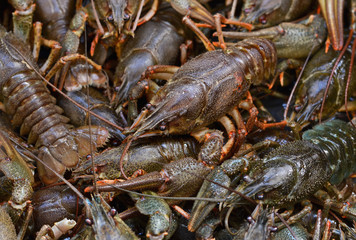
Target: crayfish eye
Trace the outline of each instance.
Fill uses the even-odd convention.
[[[258,23],[265,24],[267,23],[266,15],[264,14],[260,16],[258,20],[260,22]]]
[[[123,20],[128,21],[130,19],[130,15],[125,12],[123,16]]]
[[[268,229],[272,232],[277,232],[278,228],[275,226],[269,226]]]
[[[111,24],[112,23],[114,22],[114,18],[113,15],[109,15],[107,18],[107,22],[108,20]]]
[[[91,219],[87,218],[86,217],[85,222],[88,226],[90,226],[94,223],[93,222]]]
[[[264,194],[263,193],[259,193],[256,195],[256,199],[261,200],[265,199],[264,198]]]
[[[110,210],[110,214],[112,217],[116,215],[117,214],[117,210],[113,208]]]
[[[248,216],[247,219],[248,223],[251,224],[254,222],[255,222],[253,218],[250,216]]]
[[[162,122],[159,127],[160,132],[161,131],[165,131],[167,128],[167,127],[165,122]]]

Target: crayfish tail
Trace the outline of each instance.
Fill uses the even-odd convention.
[[[63,175],[66,169],[66,167],[56,159],[54,158],[47,147],[42,147],[38,156],[38,158],[42,160],[44,162],[37,161],[37,167],[39,174],[40,179],[43,183],[48,185],[56,182],[58,179],[57,175],[52,171],[47,168],[49,167],[56,172],[61,175]]]
[[[46,167],[48,166],[58,173],[58,174],[63,175],[67,167],[68,168],[72,168],[76,166],[79,160],[79,158],[87,155],[91,153],[90,142],[93,144],[93,151],[98,147],[103,146],[109,137],[108,129],[102,127],[96,126],[91,126],[91,128],[84,126],[79,128],[71,130],[70,134],[68,134],[64,137],[59,139],[53,144],[47,147],[45,146],[40,148],[40,152],[38,157],[46,163],[38,162],[38,169],[40,177],[42,182],[46,184],[50,184],[54,183],[58,180],[58,176]]]
[[[92,149],[94,150],[99,147],[102,147],[106,142],[109,139],[110,135],[107,129],[103,127],[97,126],[91,126],[89,129],[89,126],[83,126],[72,130],[72,134],[74,137],[74,139],[78,148],[78,153],[80,157],[87,156],[85,155],[91,154],[90,141],[93,147]]]
[[[84,60],[80,60],[74,65],[72,65],[70,71],[66,74],[64,82],[64,88],[68,91],[76,91],[80,90],[84,86],[104,87],[107,82],[107,78],[105,74],[100,70],[94,69],[93,65],[87,64]]]

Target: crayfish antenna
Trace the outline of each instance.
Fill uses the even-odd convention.
[[[332,70],[329,78],[327,84],[327,86],[324,93],[322,102],[319,115],[319,123],[321,123],[322,119],[322,114],[324,107],[328,91],[329,90],[332,79],[332,78],[337,67],[347,48],[351,41],[353,34],[353,30],[351,29],[347,40],[335,63]],[[352,67],[351,63],[350,65],[350,69]],[[347,92],[347,87],[345,91]],[[349,77],[351,76],[349,73]],[[345,93],[345,97],[347,96]],[[352,58],[351,62],[353,60]]]
[[[282,216],[277,212],[275,212],[275,214],[282,222],[288,229],[293,237],[296,239],[298,239],[296,236],[296,235],[293,230],[292,230],[290,226]]]
[[[124,142],[127,141],[127,143],[125,147],[121,156],[120,157],[119,163],[120,171],[122,175],[125,179],[129,179],[128,178],[125,173],[123,169],[123,160],[128,151],[129,148],[133,141],[136,139],[134,135],[131,135],[127,137],[124,141]]]
[[[102,35],[104,34],[104,30],[101,24],[96,10],[95,5],[93,0],[91,0],[91,3],[95,19],[99,29],[100,34]]]
[[[348,76],[345,91],[345,111],[349,120],[352,126],[356,128],[356,127],[351,119],[347,106],[348,104],[348,91],[351,80],[352,73],[352,69],[354,61],[355,52],[356,48],[356,43],[355,38],[352,45],[352,51],[351,55],[350,64],[348,72]],[[353,29],[350,30],[350,36],[353,32]],[[356,24],[356,23],[352,23],[355,24]]]

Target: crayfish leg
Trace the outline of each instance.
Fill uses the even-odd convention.
[[[215,165],[220,161],[221,155],[223,148],[223,137],[221,132],[217,130],[211,130],[205,127],[201,128],[198,128],[200,129],[193,131],[190,135],[194,137],[195,139],[203,144],[200,150],[198,158],[200,162],[201,161],[202,161],[209,166],[213,166]]]
[[[214,26],[214,19],[210,12],[202,5],[197,1],[195,0],[171,0],[171,6],[178,12],[183,15],[192,17],[193,18],[200,20],[213,26]]]
[[[32,26],[33,14],[35,10],[35,5],[37,4],[33,4],[33,1],[19,1],[11,0],[10,3],[16,10],[15,11],[12,15],[13,15],[14,34],[21,39],[26,42],[28,42],[30,37],[30,34]]]
[[[142,17],[137,21],[139,22],[135,25],[139,26],[149,21],[156,13],[158,9],[159,5],[159,0],[154,0],[149,11]],[[134,32],[136,28],[136,26],[134,25],[131,30],[132,31]],[[135,22],[136,24],[136,21]]]
[[[228,134],[228,140],[224,146],[222,148],[220,160],[222,160],[229,156],[232,148],[233,148],[234,144],[236,140],[236,129],[234,125],[230,119],[226,116],[222,116],[218,121],[223,125],[226,130]]]
[[[313,206],[309,200],[303,200],[301,204],[302,204],[303,208],[301,211],[296,214],[292,216],[287,220],[287,224],[290,225],[291,225],[298,222],[300,219],[310,212],[311,212]],[[281,229],[287,226],[283,224],[282,223],[279,227],[278,225],[278,229]]]
[[[203,43],[205,47],[208,51],[212,51],[216,49],[215,48],[214,46],[204,34],[196,25],[188,16],[185,16],[183,19],[183,23],[187,25],[187,27],[191,29],[198,37]]]
[[[180,52],[181,54],[180,59],[181,65],[185,64],[187,61],[191,51],[193,50],[193,44],[192,40],[186,40],[186,42],[181,44],[180,47]]]
[[[33,39],[34,43],[32,54],[36,62],[38,59],[41,46],[42,45],[43,45],[50,48],[51,50],[49,55],[46,61],[42,66],[40,70],[43,73],[47,72],[59,57],[62,48],[59,42],[52,40],[48,40],[42,37],[42,26],[43,24],[39,22],[35,22],[33,27],[34,35]]]
[[[85,56],[80,54],[79,54],[76,53],[72,54],[61,57],[47,74],[45,77],[46,80],[50,80],[54,75],[56,73],[62,69],[68,62],[78,60],[83,60],[87,62],[88,62],[88,64],[92,65],[95,70],[99,71],[101,70],[101,66],[92,60]]]

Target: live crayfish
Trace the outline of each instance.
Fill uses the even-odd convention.
[[[158,69],[164,72],[177,70],[167,84],[162,87],[152,99],[149,103],[148,108],[141,112],[136,121],[129,131],[135,131],[134,137],[138,137],[143,134],[149,136],[168,134],[186,134],[201,130],[204,127],[212,123],[231,111],[239,104],[252,83],[257,84],[275,72],[276,54],[273,44],[267,40],[259,39],[250,39],[238,43],[234,46],[225,50],[218,50],[205,53],[189,61],[180,68],[169,68],[165,67]],[[256,122],[253,106],[247,104],[247,108],[250,112],[252,116],[246,128],[250,129],[252,124]],[[199,133],[195,133],[200,142],[204,136],[199,136]],[[240,128],[243,128],[240,123]]]
[[[354,155],[356,131],[352,126],[339,120],[334,120],[315,126],[314,128],[303,133],[303,140],[294,141],[276,149],[270,153],[260,161],[257,161],[252,164],[251,169],[247,174],[246,181],[236,187],[236,191],[241,193],[249,197],[257,197],[265,204],[282,206],[302,200],[315,192],[319,189],[328,181],[333,184],[337,184],[350,175],[354,171],[354,165],[355,155]],[[199,216],[202,211],[205,215],[212,207],[202,202],[196,202],[193,208],[192,216],[189,223],[190,229],[195,229],[200,221]],[[236,166],[224,171],[216,171],[221,175],[225,175],[225,177],[220,177],[224,185],[228,175],[235,169],[239,173],[245,166],[238,163],[242,161],[247,164],[244,159],[233,159],[223,163]],[[229,207],[230,211],[244,201],[239,195],[232,193],[223,204],[224,207]],[[198,198],[211,195],[216,191],[220,191],[213,183],[209,183],[211,192],[207,191],[206,187],[198,194]],[[207,179],[214,179],[217,177],[212,174]],[[197,212],[193,209],[201,209]],[[308,184],[313,181],[312,185]]]
[[[267,40],[251,39],[239,43],[225,51],[219,50],[205,53],[186,63],[173,75],[171,80],[164,87],[160,89],[150,103],[150,108],[142,112],[138,119],[149,114],[145,119],[134,124],[134,137],[139,137],[141,134],[151,136],[166,134],[186,134],[212,123],[220,118],[238,104],[252,82],[258,82],[272,74],[276,63],[275,47]],[[132,184],[138,187],[138,182],[151,181],[157,184],[167,182],[160,190],[166,195],[176,194],[179,196],[183,193],[193,194],[199,185],[198,181],[192,188],[185,190],[181,187],[173,189],[179,185],[188,184],[192,176],[181,171],[183,167],[187,172],[200,169],[202,176],[211,170],[203,164],[214,165],[220,160],[221,144],[220,135],[209,133],[208,138],[200,150],[197,162],[190,158],[185,158],[179,161],[166,165],[162,173],[154,172],[143,176],[137,179],[137,183]],[[158,127],[162,130],[150,131]],[[208,65],[212,70],[205,71]],[[216,66],[217,59],[222,61]],[[204,136],[207,131],[202,131]],[[192,166],[187,166],[188,162]]]
[[[124,165],[123,169],[126,175],[129,176],[133,175],[138,170],[142,170],[145,172],[149,172],[158,171],[162,168],[164,164],[187,157],[197,158],[199,150],[199,145],[193,138],[183,137],[177,137],[173,138],[161,137],[163,138],[147,139],[140,139],[136,142],[133,145],[128,151],[123,160]],[[124,146],[122,145],[116,148],[110,149],[94,157],[94,162],[100,179],[116,179],[122,177],[119,166],[119,160],[124,150]],[[91,161],[87,161],[78,165],[78,168],[74,170],[75,174],[83,173],[91,169]]]
[[[1,214],[0,221],[3,227],[1,231],[1,236],[8,235],[11,240],[15,236],[16,238],[16,231],[14,235],[11,229],[11,225],[15,224],[17,227],[21,221],[21,215],[31,216],[32,209],[31,202],[33,193],[34,175],[32,163],[34,161],[33,154],[27,154],[28,150],[33,150],[21,138],[17,136],[15,132],[11,130],[11,125],[3,112],[0,115],[0,173],[0,196],[1,201],[6,201],[2,205],[0,210]],[[24,237],[28,222],[25,220],[21,228],[17,228],[19,231],[18,238]],[[11,219],[7,219],[8,214]]]
[[[101,87],[105,85],[107,78],[101,70],[101,67],[96,64],[88,64],[88,61],[92,63],[89,59],[86,61],[77,57],[70,58],[74,54],[83,51],[80,45],[80,37],[84,30],[87,17],[87,13],[82,9],[75,10],[75,0],[60,1],[56,0],[48,1],[43,1],[39,0],[36,6],[36,20],[41,21],[34,24],[34,50],[33,48],[34,57],[37,58],[39,54],[41,45],[46,45],[53,49],[48,58],[48,64],[44,64],[41,69],[46,74],[48,69],[43,68],[47,65],[51,67],[52,63],[58,62],[60,55],[69,57],[64,66],[60,74],[53,71],[48,73],[46,77],[49,80],[55,72],[56,74],[54,82],[56,86],[59,79],[59,89],[64,87],[69,91],[78,90],[87,85],[91,85]],[[102,55],[106,56],[106,51],[103,51]],[[96,56],[96,59],[100,59],[100,56]]]
[[[276,26],[262,29],[250,32],[231,32],[222,31],[223,35],[227,38],[242,39],[250,37],[256,37],[270,39],[274,43],[277,50],[277,56],[280,58],[306,58],[310,52],[315,53],[325,40],[327,34],[325,20],[319,15],[312,15],[308,18],[296,23],[292,22],[284,22]]]
[[[131,90],[137,83],[140,79],[141,74],[146,70],[148,66],[159,64],[173,64],[177,59],[179,51],[179,46],[183,43],[186,30],[184,29],[180,19],[181,17],[171,8],[163,7],[163,4],[156,16],[150,21],[137,30],[134,38],[123,46],[123,50],[120,57],[120,61],[116,69],[114,84],[118,89],[117,99],[115,101],[116,104],[121,104],[128,99]]]
[[[0,164],[0,175],[1,173],[0,181],[1,185],[0,189],[1,195],[1,201],[8,201],[1,208],[1,212],[6,211],[6,213],[1,213],[2,215],[1,224],[9,225],[10,223],[19,224],[21,216],[24,215],[30,216],[32,210],[31,201],[33,193],[34,176],[29,167],[30,163],[25,162],[25,158],[20,152],[16,150],[16,145],[10,140],[15,140],[8,132],[10,131],[2,126],[0,133],[0,138],[1,146],[0,155],[1,159]],[[25,221],[19,234],[19,237],[23,236],[28,223]],[[9,221],[5,219],[7,213],[12,219]],[[7,230],[9,235],[12,231]],[[1,232],[2,235],[7,233]]]
[[[162,199],[153,199],[148,196],[150,195],[159,196],[155,193],[150,191],[144,191],[143,193],[149,195],[144,197],[135,196],[135,194],[131,194],[131,197],[136,200],[135,206],[142,214],[150,216],[149,221],[147,225],[147,232],[146,237],[150,239],[163,239],[165,236],[165,239],[169,239],[175,231],[177,227],[177,221],[168,204]]]
[[[40,159],[35,157],[37,161],[43,164],[59,178],[63,180],[71,189],[76,195],[82,199],[85,206],[87,216],[92,218],[92,220],[88,220],[93,228],[84,229],[84,235],[78,236],[81,240],[81,237],[88,237],[98,239],[118,239],[122,237],[125,239],[138,239],[128,226],[114,213],[110,215],[108,214],[110,207],[100,195],[96,194],[92,195],[93,201],[87,199],[72,185],[53,169],[46,165],[46,163]],[[42,239],[41,236],[49,236],[49,239],[56,239],[70,229],[74,227],[76,221],[64,219],[58,222],[54,223],[54,227],[49,228],[47,224],[53,220],[52,218],[44,219],[47,217],[53,215],[53,207],[55,207],[56,214],[61,218],[69,214],[71,216],[73,209],[75,209],[76,201],[69,192],[65,193],[63,188],[57,187],[56,189],[44,190],[50,195],[34,200],[38,203],[37,210],[44,212],[46,216],[43,220],[46,225],[43,225],[40,231],[39,231],[36,239]],[[66,196],[66,199],[61,199],[61,201],[56,201],[59,194]],[[0,224],[6,224],[3,220]]]
[[[6,33],[3,28],[0,28],[0,51],[1,57],[0,82],[3,102],[5,100],[5,108],[7,113],[12,116],[12,124],[17,127],[21,126],[20,135],[28,135],[28,142],[36,144],[40,151],[39,156],[59,172],[63,174],[67,167],[73,167],[77,164],[79,157],[89,154],[87,145],[93,144],[99,146],[106,142],[108,135],[107,130],[100,127],[93,127],[94,138],[91,144],[88,127],[79,128],[75,130],[71,130],[67,124],[68,119],[62,115],[62,109],[55,105],[55,99],[51,97],[48,90],[38,75],[38,71],[36,66],[32,59],[28,48],[18,39],[10,33]],[[57,181],[57,177],[50,174],[39,162],[38,167],[43,182],[50,183]]]
[[[123,156],[125,161],[126,159],[124,158],[130,158],[130,162],[134,162],[133,160],[134,155],[130,155],[130,151],[132,153],[136,153],[136,155],[142,153],[142,148],[147,147],[139,144],[148,143],[153,140],[149,138],[144,139],[143,137],[152,133],[151,130],[153,129],[147,129],[148,131],[147,133],[145,128],[144,130],[146,131],[142,132],[137,132],[134,137],[135,138],[143,138],[135,140],[128,151],[128,155]],[[174,119],[172,124],[169,122],[173,119],[168,119],[168,123],[166,120],[162,125],[159,121],[153,128],[154,131],[152,135],[156,135],[156,133],[161,134],[165,134],[173,132],[175,132],[171,129],[176,127],[177,126],[173,126],[175,122]],[[187,159],[184,160],[182,165],[178,164],[178,168],[182,168],[186,165],[191,162],[194,166],[194,164],[198,165],[196,160],[195,159],[200,157],[197,156],[197,151],[193,151],[195,152],[191,154],[194,159],[185,160]],[[101,166],[96,164],[95,163],[96,167],[91,171],[95,173],[98,168],[101,171],[105,171],[104,173],[100,171],[101,175],[99,176],[103,176],[106,174],[111,172],[107,172],[107,169],[111,168],[112,165]],[[138,168],[132,167],[124,161],[123,164],[123,169],[126,175],[130,175],[134,172],[132,171],[137,169]],[[256,120],[255,116],[248,121],[249,123],[246,127],[246,131],[248,128],[248,133],[252,129],[252,125]],[[97,204],[101,205],[104,203],[100,200],[99,199],[97,195],[93,198],[94,203],[90,204],[87,202],[85,203],[92,206],[97,203]],[[133,125],[132,129],[127,132],[133,132],[137,130],[142,126],[140,121],[137,121],[138,125]],[[190,125],[189,122],[187,125],[193,126],[192,128],[187,130],[188,131],[182,131],[182,133],[190,133],[193,128],[194,132],[195,130],[199,130],[200,127],[199,127],[195,129],[194,123]],[[222,121],[216,119],[219,118],[214,116],[215,119],[211,121],[207,121],[203,124],[199,123],[196,124],[202,126],[208,126],[204,124],[208,124],[214,121],[218,121],[221,123]],[[189,69],[193,72],[195,70],[204,71],[201,69],[207,68],[208,67],[202,66],[200,67],[202,68],[196,68],[196,64]],[[243,134],[239,135],[241,138],[245,136],[245,132],[243,132],[244,128],[241,124],[241,121],[238,125],[238,127],[241,132],[242,129]],[[146,113],[152,111],[153,113],[155,105],[152,108],[152,104],[151,105],[147,105],[146,112]],[[106,22],[106,20],[112,22],[111,15],[110,17],[110,12],[109,10],[109,15],[106,15],[107,19],[102,18],[102,21]],[[115,151],[121,152],[125,149],[125,145],[121,145],[119,150],[114,151],[110,151],[113,155]],[[91,227],[87,226],[82,229],[88,230],[90,236],[92,234],[92,230]],[[100,219],[106,219],[107,212],[103,210],[102,218]],[[154,155],[160,155],[160,158],[166,158],[158,153],[157,153],[161,148],[159,149],[155,149],[153,150],[157,150]],[[100,159],[105,158],[105,156],[108,157],[109,154],[103,153],[102,156],[97,157]],[[244,85],[244,89],[240,89],[236,91],[241,92],[243,92],[249,87],[245,86]],[[204,175],[210,171],[212,171],[204,166],[205,171],[206,169],[206,173],[201,173],[201,175]],[[180,141],[181,137],[182,136],[175,136],[174,140]],[[186,119],[191,120],[187,115],[183,115],[182,119]],[[230,53],[226,54],[226,52],[222,51],[221,52],[226,55],[224,56],[229,56],[230,58]],[[156,168],[162,168],[162,164],[157,164]],[[183,123],[179,125],[185,127],[186,123],[182,120]],[[99,224],[100,220],[97,220],[95,224],[99,227]],[[185,196],[185,195],[190,193],[185,192],[181,191],[184,193],[180,194]],[[239,102],[243,105],[244,105],[244,101],[240,101],[241,100],[241,96]],[[125,109],[126,111],[125,104],[123,107],[124,110],[123,113],[126,114]],[[187,72],[183,72],[185,73],[184,74],[182,73],[178,76],[186,75]],[[250,86],[250,79],[248,79],[248,81],[247,85]],[[96,236],[97,238],[102,237],[105,235],[103,234],[100,236]],[[213,5],[217,2],[211,2],[213,3],[209,6],[215,6]],[[209,108],[208,106],[207,108],[203,108],[203,110],[208,110]],[[189,113],[195,113],[193,110],[197,109],[195,108]],[[215,103],[217,98],[212,98]],[[269,195],[265,195],[265,198],[268,199]],[[229,155],[233,155],[233,151],[232,150]],[[204,65],[205,61],[206,60],[202,61],[202,65]],[[221,94],[226,94],[226,90],[224,93],[223,90]],[[190,172],[195,173],[196,173],[194,169]],[[155,75],[153,73],[152,78],[155,78]],[[138,34],[138,31],[136,31],[136,38]],[[158,69],[154,67],[150,69],[156,70],[154,69]],[[184,67],[183,67],[181,68],[186,70],[188,69]],[[235,77],[231,75],[231,80]],[[228,115],[232,111],[227,111]],[[193,145],[198,145],[195,141]],[[114,202],[110,205],[115,205],[116,203]],[[76,238],[80,238],[79,233]],[[228,134],[231,133],[231,136],[232,134],[231,130],[230,133],[228,130]],[[216,151],[218,152],[220,156],[220,150]],[[231,221],[236,219],[230,218],[230,219]],[[214,166],[217,170],[219,167]],[[225,51],[229,51],[228,47]],[[147,122],[145,118],[143,122]],[[151,99],[151,103],[155,103],[157,102],[152,102],[152,100]],[[176,153],[181,150],[176,150],[178,151],[173,153]],[[92,210],[93,212],[98,211],[96,210]],[[143,103],[141,102],[138,104],[140,105]],[[251,111],[251,108],[244,108],[246,109],[250,109]],[[234,136],[234,140],[236,140],[236,137]],[[224,165],[222,166],[224,166],[228,164],[228,162]],[[42,226],[43,223],[38,224]],[[214,229],[213,228],[212,233],[214,233]],[[236,150],[234,147],[231,149]],[[228,73],[226,73],[226,76],[228,76]],[[169,86],[172,83],[168,83]],[[163,89],[166,89],[166,87],[163,87]],[[176,94],[174,91],[172,94]],[[144,117],[144,114],[140,115]],[[228,116],[230,118],[232,114]],[[208,133],[212,133],[209,130]],[[152,141],[155,141],[159,139],[156,139]],[[148,145],[154,145],[154,143]],[[187,145],[183,146],[187,148]],[[259,164],[257,164],[253,166],[257,166]],[[130,168],[130,171],[126,170]],[[255,170],[249,170],[252,172]],[[119,198],[115,198],[116,201]],[[243,201],[240,201],[245,203],[244,199]],[[129,27],[125,30],[130,29]],[[273,73],[272,69],[270,72]],[[79,171],[83,169],[78,169]],[[194,178],[196,176],[193,176],[193,180]],[[163,91],[167,91],[168,94],[168,90],[167,90]],[[108,217],[111,218],[111,215]],[[125,2],[127,1],[123,1],[121,2]],[[254,49],[258,51],[260,50]],[[263,65],[259,65],[257,66],[261,66]],[[179,75],[175,75],[173,76],[177,76]],[[182,114],[186,114],[185,112]],[[207,119],[203,119],[204,121]],[[96,159],[94,156],[94,160]],[[118,174],[119,176],[122,174]],[[141,26],[144,27],[145,25]],[[212,54],[213,56],[213,53],[209,53]],[[172,81],[172,78],[171,80],[168,81]],[[206,97],[209,98],[210,100],[210,97]],[[213,114],[209,115],[212,116]],[[272,152],[276,152],[276,149],[275,151]],[[215,51],[214,54],[216,54]],[[85,66],[84,63],[83,66]],[[111,77],[110,74],[109,77]],[[143,135],[140,134],[143,133]],[[199,139],[202,140],[202,138]],[[109,156],[111,158],[112,154],[111,156]],[[223,4],[219,5],[220,6]],[[111,59],[112,61],[112,56]],[[270,62],[272,61],[267,61]],[[180,72],[176,73],[177,74]],[[200,120],[199,118],[198,121]],[[216,126],[215,124],[214,127]],[[189,139],[188,142],[190,141]],[[188,156],[183,156],[186,157]],[[243,165],[246,166],[248,165]],[[181,170],[183,169],[178,169]],[[201,178],[200,181],[202,180]],[[217,196],[220,197],[222,196]],[[215,238],[215,233],[214,236]],[[112,234],[111,237],[113,236]]]
[[[346,50],[346,51],[338,63],[337,67],[334,69],[333,68],[340,53],[331,49],[326,54],[322,48],[313,57],[307,65],[296,90],[296,97],[294,109],[291,115],[290,119],[295,121],[302,126],[308,124],[309,121],[315,120],[320,118],[320,114],[319,114],[323,98],[324,90],[326,87],[330,74],[334,71],[332,80],[328,94],[325,100],[325,107],[322,112],[321,119],[326,119],[333,115],[345,102],[345,93],[350,64],[352,55],[350,50]],[[354,65],[352,66],[351,81],[349,87],[347,90],[350,94],[354,92],[356,85],[355,83],[356,69]]]
[[[81,211],[84,205],[81,198],[77,204],[77,196],[69,187],[65,186],[55,186],[53,187],[36,191],[33,196],[33,201],[32,201],[34,209],[33,213],[35,225],[36,230],[38,230],[44,225],[52,225],[56,222],[61,220],[64,218],[75,220],[75,216],[76,210]]]

